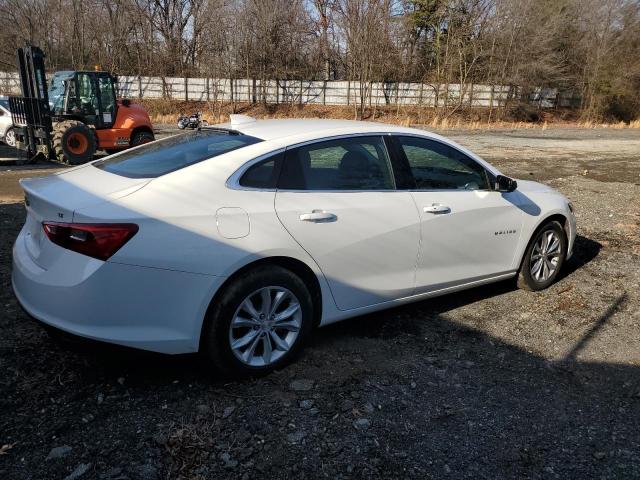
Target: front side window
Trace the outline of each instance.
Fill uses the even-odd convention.
[[[154,178],[188,166],[261,141],[260,139],[246,135],[208,130],[203,130],[177,135],[149,143],[93,163],[94,166],[114,174],[132,178]]]
[[[359,136],[355,137],[318,142],[293,149],[287,151],[278,187],[282,189],[303,190],[386,190],[394,188],[387,152],[382,138],[378,136]]]
[[[415,181],[417,190],[453,190],[457,189],[472,190],[489,189],[486,173],[483,167],[456,149],[440,142],[428,139],[416,137],[398,137],[400,147],[406,158]]]

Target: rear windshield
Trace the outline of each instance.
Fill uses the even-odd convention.
[[[132,178],[154,178],[219,155],[262,141],[261,139],[233,132],[201,130],[182,134],[159,140],[129,151],[93,163],[94,166],[114,174]]]

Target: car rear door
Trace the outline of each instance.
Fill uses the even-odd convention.
[[[338,308],[344,310],[367,306],[410,295],[414,288],[414,277],[419,245],[419,216],[410,192],[396,190],[389,158],[382,136],[350,136],[303,145],[286,151],[275,200],[275,208],[280,221],[293,237],[314,259],[327,279]]]
[[[490,187],[490,176],[483,166],[449,144],[419,136],[398,136],[393,139],[394,149],[413,184],[410,189],[421,216],[421,248],[416,274],[416,294],[474,281],[512,271],[514,267],[514,257],[521,233],[524,212],[509,200],[509,195],[494,191]]]

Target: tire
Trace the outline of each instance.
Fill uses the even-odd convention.
[[[5,132],[4,141],[5,144],[11,147],[15,147],[16,145],[15,129],[12,127]]]
[[[177,123],[178,128],[182,130],[186,129],[187,123],[185,120],[181,119],[179,119]]]
[[[131,136],[130,142],[130,146],[133,147],[141,145],[146,143],[153,142],[155,139],[154,134],[147,131],[138,131]]]
[[[248,272],[234,279],[212,306],[205,320],[201,337],[201,352],[214,369],[225,377],[240,378],[264,375],[287,364],[299,354],[309,336],[313,323],[313,306],[311,296],[303,281],[290,271],[278,266],[262,266]],[[263,314],[263,292],[270,288],[269,295],[272,307],[282,291],[282,302],[271,312],[276,315],[260,320],[259,315]],[[242,305],[250,298],[254,309],[254,316]],[[246,344],[234,350],[231,343],[247,339]],[[285,314],[289,311],[295,312],[278,322],[278,314]],[[246,356],[247,360],[242,360],[240,356]],[[280,341],[276,342],[273,332]],[[266,341],[271,346],[267,349]]]
[[[96,150],[97,144],[94,131],[82,122],[75,120],[65,120],[54,125],[53,132],[53,153],[57,161],[71,165],[77,165],[85,163],[92,160]]]
[[[549,221],[537,229],[527,247],[518,273],[517,284],[519,288],[531,291],[536,291],[544,289],[551,285],[557,277],[565,261],[567,252],[567,239],[563,228],[558,221]],[[554,247],[556,240],[558,244],[556,248]],[[545,237],[547,242],[545,248]]]

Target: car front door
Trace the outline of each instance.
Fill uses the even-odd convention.
[[[421,246],[416,275],[416,293],[422,293],[474,281],[512,271],[514,267],[514,257],[521,233],[523,212],[510,201],[509,195],[491,189],[490,176],[483,166],[453,146],[435,140],[417,136],[399,136],[394,139],[395,150],[413,183],[410,187],[421,217]]]
[[[353,136],[308,144],[286,150],[275,199],[276,212],[283,225],[300,245],[310,254],[325,275],[338,308],[345,311],[407,296],[413,293],[420,232],[419,215],[410,192],[396,190],[385,142],[381,136]]]

